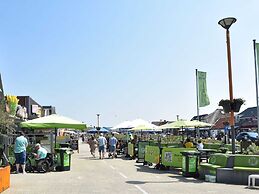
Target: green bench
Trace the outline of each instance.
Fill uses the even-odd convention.
[[[259,173],[259,155],[235,155],[234,160],[234,165],[233,169],[236,171],[251,171]]]
[[[219,168],[224,168],[228,166],[228,161],[229,155],[220,153],[216,153],[212,155],[211,155],[208,161],[208,163],[200,163],[199,168],[198,166],[199,173],[199,177],[202,179],[206,178],[205,177],[205,175],[211,175],[216,176],[217,170]]]
[[[219,150],[219,149],[221,146],[221,144],[217,143],[205,143],[204,145],[204,149],[212,149]]]
[[[235,154],[237,155],[232,155],[233,159],[233,164],[232,168],[218,168],[217,171],[217,182],[221,183],[236,184],[243,185],[247,185],[248,183],[248,179],[249,175],[254,174],[259,174],[259,155],[247,155]],[[257,179],[256,185],[259,185],[259,181]]]

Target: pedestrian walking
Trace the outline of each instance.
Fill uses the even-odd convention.
[[[98,139],[98,143],[99,153],[99,159],[103,159],[105,154],[105,149],[107,142],[106,138],[103,136],[103,133],[100,133],[100,135]]]
[[[113,159],[116,155],[116,146],[118,141],[116,137],[115,138],[114,133],[112,133],[112,136],[113,137],[109,138],[109,150],[110,154],[108,154],[112,156]]]
[[[97,141],[93,135],[92,134],[88,141],[88,143],[90,147],[90,151],[91,155],[95,158],[95,151],[97,147]]]
[[[105,137],[107,141],[106,152],[110,153],[110,149],[109,151],[110,147],[109,143],[110,141],[109,140],[110,138],[108,134],[106,134]]]
[[[24,133],[23,132],[19,132],[18,135],[19,135],[15,140],[14,150],[16,162],[16,172],[18,175],[19,171],[21,165],[22,169],[22,173],[24,174],[26,173],[25,171],[26,155],[26,149],[28,145],[28,140],[24,137]]]

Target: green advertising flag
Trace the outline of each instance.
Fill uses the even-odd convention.
[[[210,104],[210,103],[207,92],[206,76],[206,72],[197,71],[199,72],[197,72],[198,88],[199,103],[199,107],[204,107]]]

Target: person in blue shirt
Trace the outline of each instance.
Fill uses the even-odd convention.
[[[113,159],[116,155],[116,147],[118,140],[117,139],[114,135],[114,133],[112,133],[112,137],[110,138],[109,139],[109,151],[111,154]]]
[[[17,134],[19,135],[15,140],[14,150],[16,162],[16,173],[19,173],[19,169],[21,165],[23,173],[23,174],[26,173],[25,170],[26,154],[26,149],[28,145],[28,140],[24,137],[24,133],[22,131]]]
[[[107,142],[106,138],[104,137],[102,133],[100,133],[100,135],[98,139],[99,154],[100,158],[99,156],[99,159],[104,159],[105,151],[105,149]]]
[[[41,146],[38,142],[35,146],[35,148],[37,151],[37,153],[34,153],[34,155],[37,161],[38,160],[45,159],[47,156],[47,150],[45,148],[41,147]]]

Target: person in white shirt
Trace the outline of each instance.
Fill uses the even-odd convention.
[[[106,138],[104,137],[102,133],[100,133],[100,135],[98,139],[99,154],[99,159],[103,159],[104,158],[105,150],[105,149],[107,142]]]
[[[202,150],[204,146],[201,140],[198,140],[197,149],[198,150]]]

